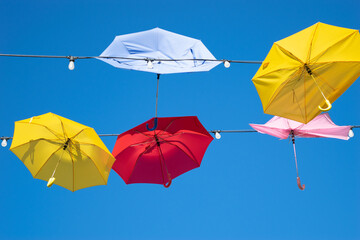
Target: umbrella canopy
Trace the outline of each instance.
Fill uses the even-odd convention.
[[[34,178],[49,181],[48,186],[50,186],[54,183],[72,191],[74,191],[91,186],[107,184],[107,180],[112,166],[115,160],[107,148],[93,129],[84,125],[75,122],[52,113],[46,114],[15,122],[15,131],[10,149],[25,165],[31,173]]]
[[[215,60],[215,58],[200,40],[181,35],[158,28],[155,28],[150,30],[117,36],[113,41],[100,56],[103,57],[115,57],[130,58],[132,59],[108,58],[97,58],[115,67],[119,68],[150,72],[161,74],[193,72],[208,71],[219,64],[219,62],[207,61],[195,61],[190,59],[210,59]],[[187,59],[190,61],[167,61],[165,60]],[[153,61],[153,59],[162,59],[165,61]],[[139,60],[141,59],[148,59],[149,61]]]
[[[261,133],[268,134],[279,138],[284,139],[291,137],[292,140],[295,159],[297,175],[297,180],[298,186],[301,190],[305,190],[305,185],[301,185],[298,170],[297,158],[295,144],[295,137],[314,138],[318,137],[329,138],[335,138],[339,139],[348,140],[349,138],[349,131],[351,130],[351,126],[338,126],[334,124],[330,118],[328,113],[324,113],[317,116],[313,120],[306,124],[276,116],[271,119],[265,124],[250,124],[255,130]]]
[[[296,137],[309,138],[314,138],[318,137],[327,138],[335,138],[339,139],[348,140],[350,136],[348,136],[351,126],[338,126],[333,123],[328,113],[323,113],[314,118],[313,120],[306,124],[305,124],[288,119],[276,116],[271,119],[265,124],[250,124],[254,129],[261,133],[268,134],[281,139],[285,139],[292,135],[292,131]]]
[[[196,116],[191,116],[187,117],[172,117],[158,118],[158,126],[156,130],[152,131],[147,130],[146,123],[152,123],[154,119],[151,119],[124,133],[119,136],[112,152],[116,159],[112,168],[122,177],[126,184],[137,183],[149,183],[162,184],[166,187],[170,186],[172,179],[194,168],[199,167],[206,150],[213,138],[202,125]]]
[[[360,75],[360,38],[359,31],[350,29],[333,26],[321,23],[318,23],[284,39],[274,43],[270,51],[252,80],[259,94],[263,107],[265,113],[291,119],[303,123],[307,123],[323,111],[329,110],[332,104]]]

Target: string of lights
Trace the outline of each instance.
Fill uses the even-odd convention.
[[[36,55],[14,54],[1,54],[0,52],[0,57],[11,57],[34,58],[42,58],[65,59],[69,59],[69,64],[68,66],[69,70],[74,70],[75,66],[75,60],[92,59],[118,59],[125,60],[146,61],[148,68],[152,68],[153,62],[182,61],[204,61],[219,62],[223,62],[225,68],[229,68],[231,63],[256,64],[262,64],[262,61],[237,60],[223,59],[202,59],[204,58],[198,59],[172,59],[150,58],[135,58],[131,57],[109,56],[76,56],[46,55]],[[221,139],[221,133],[252,133],[258,131],[250,129],[246,129],[244,130],[210,130],[207,132],[214,134],[216,139]],[[7,141],[12,140],[12,137],[2,136],[0,138],[1,142],[1,146],[6,147],[7,145]],[[360,128],[360,125],[353,125],[349,133],[349,137],[353,137],[354,135],[352,128]],[[118,136],[121,134],[99,134],[100,137]]]
[[[256,64],[262,64],[262,61],[235,60],[223,59],[205,59],[201,58],[197,59],[172,59],[150,58],[136,58],[130,57],[108,56],[71,56],[49,55],[34,55],[14,54],[0,54],[0,57],[11,57],[34,58],[44,58],[65,59],[69,59],[69,64],[68,66],[69,70],[74,70],[75,66],[75,60],[92,59],[118,59],[125,60],[146,61],[148,68],[152,68],[153,62],[167,62],[172,61],[176,62],[183,61],[201,61],[218,62],[222,62],[226,68],[230,68],[230,63]]]
[[[251,133],[258,132],[255,130],[249,129],[246,129],[242,130],[208,130],[208,132],[214,134],[214,135],[216,139],[220,139],[221,138],[221,134],[219,133]],[[2,147],[6,147],[9,140],[12,140],[13,137],[3,136],[1,137],[0,138]],[[349,137],[354,137],[354,134],[352,130],[354,128],[360,128],[360,125],[352,125],[349,133]],[[120,135],[121,134],[97,134],[101,137],[105,137],[114,136],[116,137]]]

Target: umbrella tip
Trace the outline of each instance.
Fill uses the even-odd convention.
[[[55,180],[55,179],[56,178],[52,177],[48,180],[47,187],[51,187],[53,184]]]

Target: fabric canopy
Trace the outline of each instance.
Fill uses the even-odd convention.
[[[324,138],[335,138],[344,140],[348,140],[349,138],[348,134],[352,126],[338,126],[332,122],[330,118],[328,113],[324,113],[317,116],[313,120],[306,124],[305,124],[288,119],[276,116],[271,119],[265,124],[250,124],[254,129],[261,133],[268,134],[282,139],[286,139],[290,135],[292,130],[296,137],[311,138],[321,137]]]
[[[186,61],[152,61],[150,66],[148,66],[148,62],[144,60],[125,59],[117,58],[97,58],[115,67],[119,68],[150,72],[161,74],[179,73],[209,71],[220,63],[219,62],[209,61],[193,61],[192,59],[216,59],[200,40],[177,34],[159,28],[155,28],[150,30],[129,34],[122,35],[115,37],[114,41],[110,44],[100,56],[103,57],[119,57],[126,58],[149,59],[149,60],[156,59],[172,60],[174,59],[191,59]]]

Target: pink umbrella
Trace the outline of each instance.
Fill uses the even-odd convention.
[[[295,145],[295,137],[312,138],[320,137],[327,138],[336,138],[345,140],[349,140],[349,132],[353,126],[338,126],[334,124],[330,118],[328,113],[324,113],[319,115],[307,124],[302,123],[276,116],[271,119],[265,124],[250,124],[255,130],[261,133],[268,134],[277,137],[281,139],[285,139],[291,137],[293,145],[296,166],[297,176],[297,182],[298,186],[301,190],[305,190],[305,184],[301,185],[299,176],[298,171],[297,161]]]

